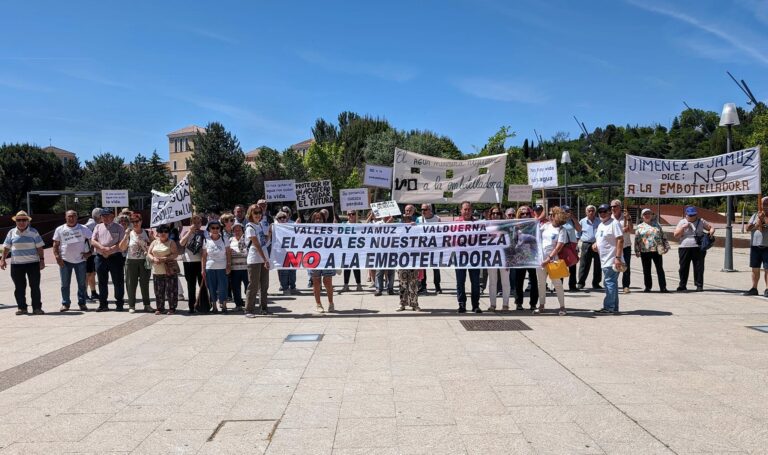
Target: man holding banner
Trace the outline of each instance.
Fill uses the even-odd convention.
[[[439,216],[434,214],[432,204],[421,204],[421,211],[422,215],[418,217],[416,222],[420,224],[425,223],[434,223],[442,221]],[[436,294],[442,294],[442,290],[440,285],[441,281],[441,276],[439,268],[433,269],[433,281]],[[420,283],[419,294],[427,294],[427,278],[426,280],[427,270],[423,270],[423,276]]]
[[[467,298],[465,288],[466,277],[469,275],[471,288],[471,299],[472,311],[476,313],[483,313],[479,306],[480,290],[480,269],[474,268],[468,269],[460,268],[456,268],[455,271],[457,286],[458,313],[466,313],[466,306]],[[472,203],[467,201],[461,203],[460,210],[461,221],[468,222],[474,222]]]

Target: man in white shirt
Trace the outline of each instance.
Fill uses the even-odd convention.
[[[623,230],[620,222],[611,217],[610,208],[607,204],[601,204],[597,211],[601,221],[596,232],[596,240],[592,247],[599,255],[604,279],[605,295],[602,309],[594,312],[600,314],[618,314],[619,310],[618,285],[618,271],[624,264],[622,257],[624,242]]]
[[[60,311],[64,312],[69,310],[71,304],[70,293],[70,288],[72,273],[74,271],[77,284],[77,291],[78,305],[81,311],[87,311],[86,301],[87,297],[86,276],[86,266],[87,260],[91,255],[89,241],[92,235],[91,230],[78,223],[78,215],[76,211],[70,210],[65,213],[65,223],[55,229],[53,236],[53,252],[60,269],[62,304]]]
[[[624,294],[630,294],[630,275],[631,241],[631,234],[634,230],[632,219],[628,212],[623,209],[622,202],[617,199],[610,202],[610,207],[613,219],[619,222],[623,235],[623,249],[621,255],[626,266],[626,270],[622,273],[622,285]]]
[[[421,215],[416,220],[417,224],[439,222],[441,221],[440,217],[434,214],[433,211],[432,204],[421,204]],[[441,278],[440,269],[436,268],[433,271],[433,281],[436,293],[441,294],[442,292],[441,285]],[[427,294],[427,282],[426,278],[427,270],[423,270],[423,279],[420,282],[419,294]]]

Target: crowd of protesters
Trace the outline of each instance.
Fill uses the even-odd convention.
[[[125,210],[116,216],[112,209],[94,209],[87,223],[79,225],[76,211],[66,211],[64,223],[53,234],[53,253],[61,275],[61,313],[71,310],[70,282],[74,271],[79,310],[88,311],[88,302],[97,302],[96,311],[107,311],[109,302],[114,302],[116,311],[124,311],[126,290],[128,310],[175,315],[179,302],[186,295],[188,313],[229,311],[228,303],[234,303],[234,310],[250,318],[271,313],[268,294],[273,223],[300,223],[303,219],[286,206],[271,215],[265,199],[249,206],[237,205],[232,212],[192,216],[186,231],[179,222],[145,229],[141,213]],[[640,212],[641,221],[637,225],[618,199],[606,204],[587,206],[581,219],[567,205],[549,207],[524,205],[504,210],[498,204],[479,214],[468,201],[459,206],[459,218],[440,219],[430,204],[421,204],[419,213],[414,205],[406,205],[401,218],[387,217],[374,221],[372,213],[365,222],[418,224],[452,221],[535,219],[541,234],[540,255],[543,263],[531,268],[455,269],[458,313],[466,313],[468,299],[472,312],[481,313],[480,296],[488,289],[489,305],[485,311],[510,311],[510,299],[518,312],[523,310],[526,293],[529,299],[529,310],[536,314],[546,311],[548,290],[554,289],[560,315],[567,315],[565,285],[569,292],[584,292],[591,272],[591,289],[605,291],[603,307],[595,313],[619,313],[619,293],[629,294],[632,253],[641,260],[645,293],[653,290],[651,270],[654,266],[660,292],[668,292],[662,256],[671,249],[654,211],[647,207]],[[9,263],[18,315],[29,314],[26,296],[27,286],[31,291],[32,314],[43,314],[40,290],[40,272],[45,266],[42,237],[30,225],[31,217],[22,210],[12,218],[16,225],[6,235],[0,266],[4,271]],[[706,245],[711,242],[715,227],[699,217],[696,207],[688,207],[672,233],[679,242],[679,292],[685,292],[692,263],[695,291],[702,291]],[[398,280],[399,310],[421,311],[419,296],[428,294],[428,270],[379,269],[365,274],[374,289],[373,296],[395,295],[395,276]],[[750,220],[748,230],[754,234],[750,259],[753,287],[744,295],[756,295],[761,265],[768,270],[768,226],[765,221],[768,198],[763,199],[763,209]],[[318,313],[335,311],[333,278],[337,270],[315,269],[307,273]],[[552,279],[548,271],[569,249],[580,243],[578,261],[568,266],[567,278]],[[279,290],[285,295],[297,294],[297,270],[278,270]],[[350,292],[350,280],[354,276],[356,292],[364,292],[361,270],[343,270],[343,285],[337,293]],[[337,223],[341,221],[326,209],[311,212],[304,223]],[[440,268],[431,271],[433,292],[442,294]],[[346,223],[359,223],[357,211],[346,212]],[[150,280],[154,287],[154,309],[150,297]],[[141,307],[137,307],[137,288],[140,292]],[[327,306],[320,299],[325,289]],[[467,296],[466,277],[471,281]],[[113,300],[109,299],[111,280]]]

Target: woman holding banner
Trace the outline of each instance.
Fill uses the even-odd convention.
[[[537,272],[535,268],[528,268],[526,269],[517,269],[515,275],[515,302],[517,310],[523,310],[524,288],[524,281],[527,272],[530,286],[530,309],[535,310],[537,306],[537,302],[539,297]],[[532,208],[523,204],[517,211],[517,219],[530,219],[534,217],[534,212]]]
[[[496,306],[497,290],[500,280],[502,291],[502,311],[509,311],[510,280],[509,277],[509,268],[501,268],[499,269],[491,269],[487,270],[489,282],[489,295],[490,305],[487,311],[496,311]],[[502,209],[497,205],[493,205],[489,212],[489,219],[492,221],[498,221],[502,220]]]
[[[310,271],[310,275],[312,282],[313,292],[316,304],[316,310],[319,314],[325,312],[321,302],[321,277],[322,279],[322,285],[325,287],[328,299],[328,312],[334,312],[335,310],[333,300],[333,286],[332,279],[336,272],[334,269],[313,269]],[[310,223],[321,224],[325,222],[325,218],[321,211],[314,211],[310,218]]]
[[[343,272],[344,282],[343,289],[339,292],[349,292],[349,282],[352,274],[354,273],[355,280],[356,284],[356,291],[358,292],[362,291],[361,278],[361,271],[358,269],[351,270],[346,268]],[[349,210],[347,214],[347,221],[343,224],[352,223],[359,223],[356,210]]]

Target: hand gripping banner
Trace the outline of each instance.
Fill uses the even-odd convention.
[[[537,268],[541,265],[540,234],[537,220],[515,220],[411,224],[389,223],[363,224],[274,224],[271,263],[275,269],[362,269],[489,268]]]

